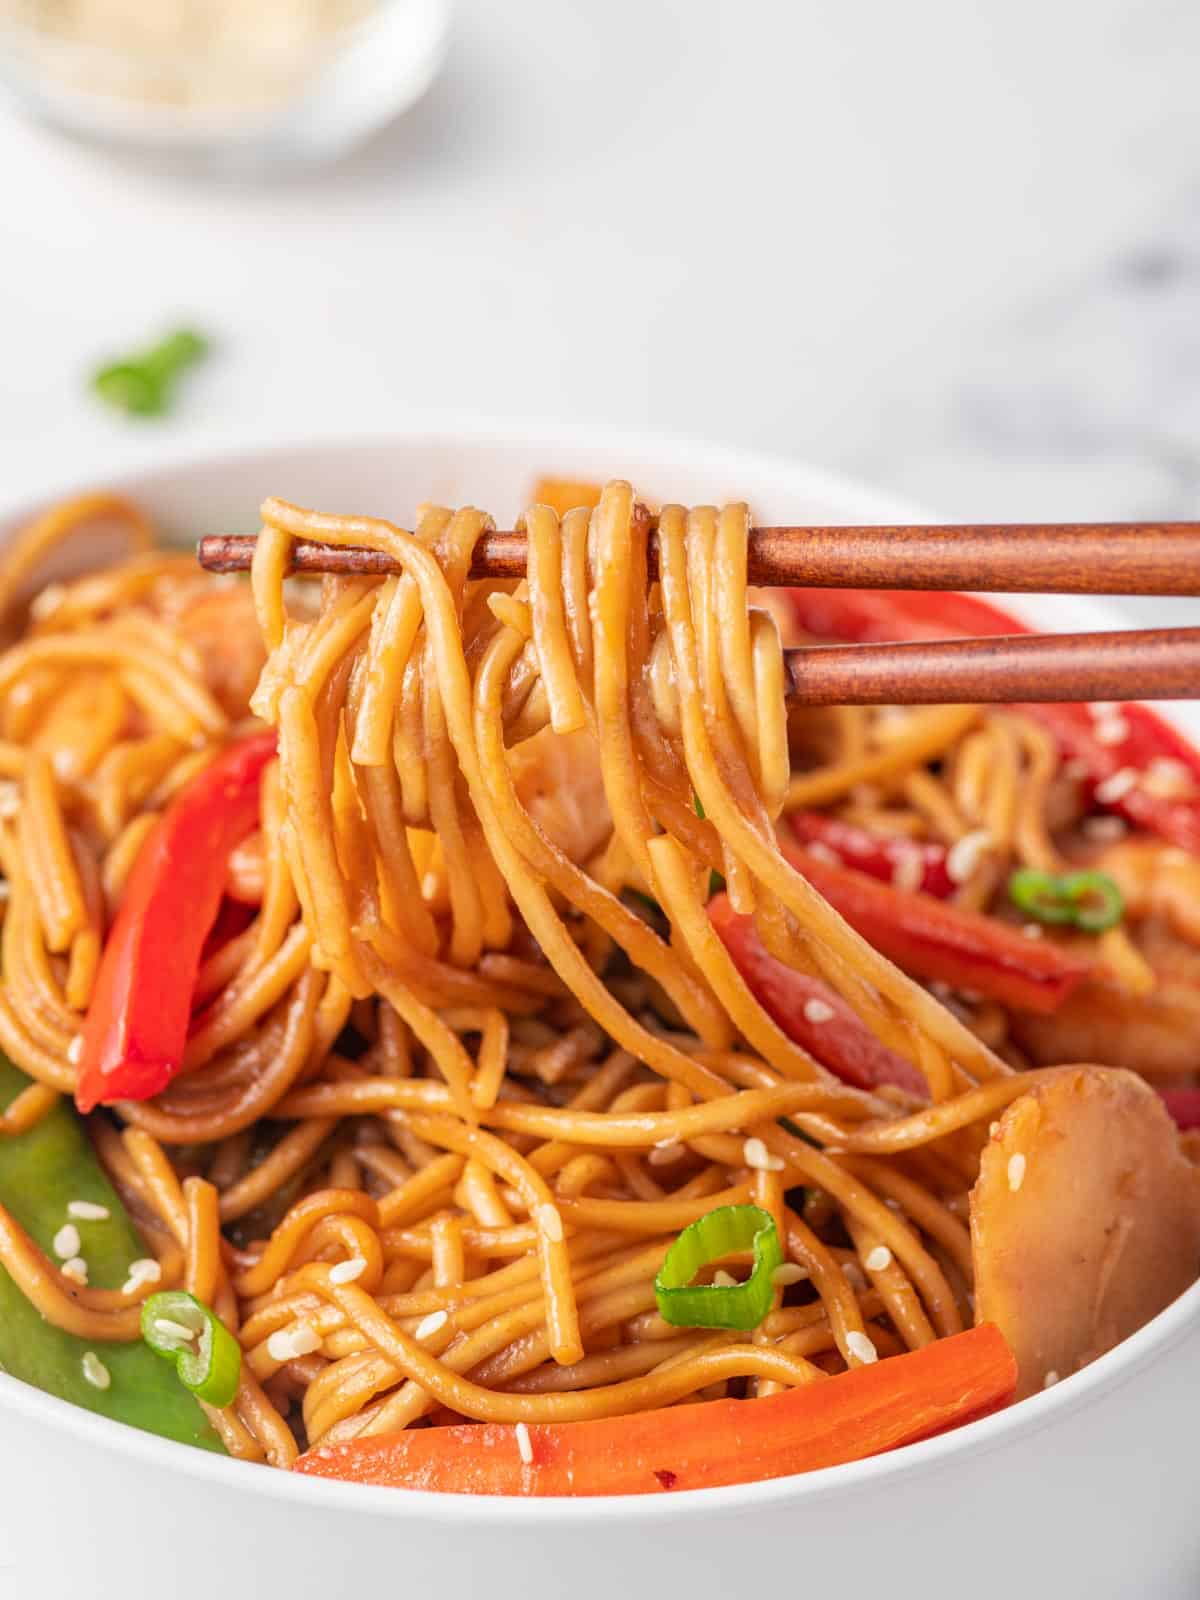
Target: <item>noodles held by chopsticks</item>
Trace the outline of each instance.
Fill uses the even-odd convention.
[[[216,1309],[245,1350],[240,1394],[215,1420],[232,1454],[287,1465],[301,1446],[461,1417],[492,1421],[596,1418],[713,1395],[765,1395],[952,1332],[971,1321],[971,1259],[961,1215],[987,1124],[1022,1088],[993,1042],[857,935],[780,853],[775,828],[785,805],[859,797],[860,808],[886,810],[863,786],[887,784],[889,821],[961,837],[985,818],[998,854],[967,895],[982,905],[1001,858],[1049,856],[1040,810],[1057,758],[1017,718],[965,708],[915,714],[889,743],[863,710],[824,714],[827,761],[792,778],[779,630],[745,591],[746,507],[661,509],[659,582],[647,580],[647,520],[627,484],[612,483],[592,511],[528,511],[529,578],[516,584],[469,580],[471,549],[489,521],[480,511],[425,508],[411,534],[381,520],[329,516],[268,500],[248,592],[204,579],[178,558],[143,555],[45,596],[0,663],[0,762],[11,803],[0,807],[0,858],[6,879],[0,1045],[34,1081],[0,1126],[18,1133],[74,1087],[74,1059],[100,951],[139,848],[171,797],[255,716],[278,731],[278,756],[261,779],[261,827],[230,869],[245,924],[206,959],[183,1071],[161,1095],[92,1116],[97,1149],[159,1263],[158,1287],[187,1287]],[[776,1218],[789,1269],[755,1338],[667,1326],[657,1312],[652,1280],[674,1235],[717,1205],[755,1200]],[[713,929],[706,910],[713,872],[773,954],[827,986],[926,1084],[927,1096],[843,1084],[763,1009]],[[48,1319],[96,1339],[134,1339],[140,1297],[74,1286],[1,1211],[0,1260]],[[327,578],[297,596],[284,581],[291,540],[385,550],[402,576]],[[11,597],[69,508],[17,546],[0,594]]]

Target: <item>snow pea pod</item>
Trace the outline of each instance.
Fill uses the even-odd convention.
[[[0,1266],[0,1368],[9,1375],[103,1416],[184,1443],[222,1453],[223,1445],[196,1400],[143,1342],[117,1343],[81,1339],[48,1323]],[[94,1153],[81,1120],[65,1101],[25,1134],[0,1137],[0,1203],[53,1260],[53,1238],[68,1221],[77,1226],[91,1286],[119,1289],[127,1280],[130,1263],[148,1253]],[[30,1080],[0,1056],[0,1108],[7,1106]],[[90,1351],[101,1363],[111,1379],[106,1389],[98,1387],[84,1376],[84,1356]],[[67,1211],[72,1200],[107,1210],[105,1218],[75,1219]]]

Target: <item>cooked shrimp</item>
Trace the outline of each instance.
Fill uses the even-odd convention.
[[[1175,1077],[1200,1071],[1200,986],[1161,975],[1155,990],[1146,996],[1133,996],[1098,981],[1080,985],[1051,1016],[1038,1016],[1023,1012],[1010,1013],[1010,1033],[1036,1066],[1086,1059],[1111,1067],[1124,1067],[1150,1077]]]
[[[977,1322],[996,1322],[1012,1345],[1019,1367],[1018,1399],[1074,1372],[1134,1332],[1181,1294],[1200,1271],[1200,1173],[1183,1155],[1174,1126],[1157,1094],[1131,1073],[1099,1067],[1069,1067],[1009,1105],[985,1149],[970,1204]]]
[[[1136,929],[1136,949],[1152,971],[1156,984],[1148,993],[1134,994],[1108,980],[1081,985],[1053,1015],[1042,1016],[1014,1013],[1010,1019],[1011,1032],[1036,1065],[1083,1059],[1131,1069],[1150,1077],[1177,1077],[1200,1070],[1200,947],[1178,937],[1166,919],[1155,915],[1142,922]]]
[[[241,585],[217,588],[210,585],[197,589],[196,597],[180,609],[176,621],[183,634],[199,651],[208,687],[227,712],[234,717],[243,717],[265,662],[265,654],[248,585]]]
[[[589,859],[611,833],[611,820],[604,791],[597,742],[588,729],[559,736],[547,727],[510,751],[509,765],[520,800],[547,836],[576,864]]]
[[[1178,936],[1200,947],[1200,860],[1183,851],[1153,839],[1129,839],[1109,847],[1097,858],[1095,865],[1115,880],[1124,899],[1127,914],[1136,921],[1155,915],[1163,917]]]

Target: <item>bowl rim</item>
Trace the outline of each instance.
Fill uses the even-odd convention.
[[[490,1527],[597,1526],[619,1521],[662,1523],[763,1509],[862,1491],[900,1473],[927,1474],[944,1468],[960,1455],[979,1457],[1040,1433],[1110,1392],[1124,1387],[1200,1327],[1200,1279],[1167,1308],[1118,1346],[1054,1387],[969,1425],[886,1454],[775,1480],[674,1493],[580,1498],[454,1495],[349,1483],[268,1469],[176,1443],[75,1406],[0,1371],[0,1415],[7,1411],[98,1449],[108,1449],[152,1471],[178,1472],[203,1482],[317,1510]],[[527,447],[532,462],[557,450],[599,454],[718,473],[752,484],[775,479],[845,508],[846,516],[891,521],[918,516],[916,508],[803,461],[659,432],[553,421],[494,420],[477,413],[434,413],[413,424],[386,429],[326,429],[312,435],[210,431],[171,449],[165,461],[160,448],[118,452],[111,469],[88,473],[72,484],[29,488],[0,504],[0,533],[36,513],[42,503],[102,482],[130,495],[170,483],[182,471],[318,452],[429,446]],[[1088,603],[1100,624],[1117,620],[1111,608],[1095,600]]]

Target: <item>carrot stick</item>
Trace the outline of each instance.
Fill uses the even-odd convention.
[[[959,1425],[1007,1403],[1016,1386],[1016,1361],[996,1326],[986,1324],[918,1350],[762,1400],[696,1403],[595,1421],[560,1424],[528,1424],[522,1456],[521,1424],[480,1424],[422,1429],[319,1446],[302,1456],[293,1469],[307,1474],[390,1487],[488,1495],[577,1496],[644,1493],[757,1481],[822,1468],[877,1454]]]

